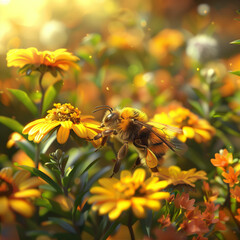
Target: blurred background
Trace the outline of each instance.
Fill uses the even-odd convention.
[[[239,77],[229,74],[229,70],[240,70],[240,47],[229,43],[239,38],[240,16],[237,12],[239,8],[239,1],[213,0],[204,1],[184,0],[120,0],[51,0],[0,0],[0,115],[8,116],[16,119],[24,125],[33,119],[25,107],[20,105],[6,89],[11,88],[19,88],[29,93],[34,101],[38,103],[40,98],[37,77],[37,73],[27,77],[19,74],[15,68],[6,68],[6,54],[8,50],[15,48],[22,48],[35,47],[39,50],[55,50],[59,48],[65,48],[80,58],[79,64],[81,68],[80,72],[71,70],[64,75],[64,86],[56,102],[69,102],[77,107],[85,114],[90,114],[96,105],[107,104],[113,107],[120,106],[133,106],[144,110],[151,117],[172,101],[177,101],[187,107],[189,98],[195,99],[190,87],[202,87],[200,80],[202,75],[210,74],[208,69],[214,69],[221,84],[219,91],[227,100],[228,107],[235,108],[239,106],[239,99],[236,94],[240,85]],[[11,131],[1,124],[1,143],[0,152],[9,155],[14,153],[5,147]],[[45,78],[43,83],[46,88],[57,80],[50,75]],[[96,113],[96,118],[100,121],[103,113]]]

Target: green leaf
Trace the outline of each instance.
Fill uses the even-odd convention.
[[[204,111],[200,103],[196,101],[190,100],[189,101],[190,105],[195,109],[195,111],[203,117],[205,117]]]
[[[26,108],[35,116],[39,115],[38,114],[38,110],[36,106],[32,101],[28,95],[27,94],[27,93],[21,90],[17,89],[7,89],[24,105],[25,105]]]
[[[53,102],[58,94],[60,90],[63,85],[63,80],[58,80],[60,81],[55,82],[53,85],[49,86],[47,90],[46,91],[43,102],[42,113],[43,116],[45,112],[46,112]]]
[[[105,77],[106,73],[106,68],[104,67],[102,67],[94,78],[93,80],[94,82],[97,86],[98,87],[100,88],[102,85],[102,83]]]
[[[21,165],[14,163],[21,168],[26,170],[30,172],[36,176],[37,176],[41,178],[54,188],[58,193],[62,193],[62,190],[60,186],[47,175],[41,171],[35,168],[23,165]]]
[[[205,95],[198,89],[196,88],[192,88],[196,95],[202,100],[207,101],[207,99]]]
[[[100,44],[101,39],[101,35],[96,33],[91,33],[93,34],[88,34],[87,36],[83,38],[82,43],[85,44],[89,44],[93,46],[96,46],[99,42]]]
[[[235,40],[231,42],[229,43],[231,44],[235,44],[240,45],[240,40]]]
[[[24,151],[33,161],[35,157],[35,148],[33,144],[28,141],[17,141],[16,143],[18,147]]]
[[[74,226],[71,226],[68,222],[63,219],[54,217],[49,217],[49,220],[56,224],[60,225],[60,226],[69,232],[75,234],[77,234],[76,230],[72,227]]]
[[[235,75],[240,76],[240,71],[231,71],[229,72]]]
[[[3,116],[0,116],[0,123],[4,124],[6,126],[14,131],[19,133],[22,134],[23,126],[17,121],[11,118]]]
[[[114,231],[118,226],[120,224],[116,221],[112,223],[104,235],[101,239],[102,240],[106,240]]]

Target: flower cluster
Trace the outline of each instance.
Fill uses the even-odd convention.
[[[75,62],[80,59],[65,50],[67,49],[59,49],[53,52],[49,51],[39,51],[34,47],[26,49],[11,49],[7,54],[7,63],[8,67],[17,67],[21,68],[22,72],[29,74],[33,71],[38,71],[42,72],[49,71],[53,73],[57,71],[61,72],[66,71],[70,68],[68,67],[73,67],[79,69],[79,66]]]
[[[0,215],[1,222],[9,223],[14,222],[17,214],[19,214],[27,218],[31,217],[34,213],[34,206],[31,200],[34,198],[41,196],[41,191],[35,188],[43,183],[43,181],[36,177],[30,177],[30,172],[22,170],[18,171],[14,174],[12,168],[3,168],[0,172],[0,202],[1,206]]]
[[[146,209],[151,209],[155,211],[159,210],[161,206],[159,201],[167,198],[171,195],[167,192],[161,191],[169,185],[168,181],[159,181],[157,177],[153,177],[146,179],[146,171],[140,168],[136,170],[132,175],[130,171],[125,170],[121,172],[120,180],[113,178],[103,178],[98,181],[101,186],[94,187],[89,191],[94,195],[89,198],[88,202],[93,205],[93,210],[98,210],[101,215],[108,213],[109,218],[113,220],[117,219],[121,214],[124,211],[131,209],[136,217],[141,218],[145,217],[146,213]]]
[[[162,113],[155,114],[152,120],[152,121],[157,122],[163,123],[175,126],[181,129],[182,129],[182,133],[178,133],[177,136],[181,141],[186,142],[187,139],[193,139],[198,143],[210,141],[213,136],[214,136],[215,132],[215,130],[213,126],[211,126],[207,120],[199,118],[196,114],[192,113],[189,109],[177,105],[175,106],[171,106],[167,109],[166,113],[164,110]]]
[[[239,178],[240,172],[238,164],[234,166],[234,162],[232,153],[229,153],[227,149],[223,149],[219,151],[221,152],[215,154],[215,158],[211,159],[211,163],[216,167],[217,167],[221,170],[221,174],[223,178],[223,182],[227,184],[229,190],[228,194],[230,198],[230,196],[238,202],[240,202],[240,193]],[[239,214],[240,208],[236,208],[238,209],[236,210],[237,214],[235,217],[239,222]]]
[[[207,179],[206,174],[206,172],[202,171],[196,171],[196,169],[191,169],[186,171],[182,171],[179,167],[175,166],[172,166],[168,168],[162,167],[158,168],[159,172],[156,174],[161,180],[165,180],[169,181],[169,183],[175,186],[180,184],[184,184],[188,185],[192,187],[196,187],[194,183],[198,180],[205,180]]]
[[[78,137],[91,141],[97,133],[102,131],[98,129],[100,124],[93,120],[93,116],[81,116],[81,112],[76,108],[75,108],[70,104],[63,104],[57,103],[59,104],[54,104],[54,108],[48,111],[48,115],[44,118],[38,119],[26,125],[23,130],[23,134],[28,134],[28,139],[33,141],[37,143],[41,142],[44,137],[53,129],[58,129],[57,134],[57,140],[60,144],[64,144],[69,138],[70,130],[73,130]],[[100,140],[93,140],[92,142],[94,146],[100,145]]]

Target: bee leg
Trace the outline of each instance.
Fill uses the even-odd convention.
[[[132,168],[133,171],[137,166],[139,166],[141,163],[141,159],[142,158],[138,157],[135,162]]]
[[[154,172],[158,171],[157,170],[158,161],[154,153],[145,145],[139,144],[136,140],[134,141],[133,142],[134,146],[135,146],[140,150],[143,152],[144,152],[145,158],[146,163],[149,168]]]
[[[110,134],[115,134],[116,131],[111,129],[106,129],[108,130],[105,130],[99,133],[95,136],[94,137],[92,140],[98,140],[98,139],[106,137],[112,135]]]
[[[99,147],[94,151],[96,152],[101,148],[104,146],[108,139],[108,136],[104,136],[102,139],[102,141],[100,147]]]
[[[128,144],[129,143],[125,142],[118,152],[116,161],[114,166],[112,175],[109,177],[111,177],[119,171],[121,163],[121,160],[127,155],[128,149]]]

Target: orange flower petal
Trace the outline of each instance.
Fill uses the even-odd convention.
[[[18,213],[24,216],[24,217],[28,217],[28,218],[32,216],[34,212],[34,206],[28,202],[23,200],[17,199],[9,199],[9,204],[12,209]]]
[[[70,129],[68,128],[66,128],[62,126],[58,129],[57,135],[57,139],[58,143],[63,144],[67,141],[70,133]]]
[[[15,198],[26,198],[35,197],[39,197],[41,196],[41,192],[39,190],[35,189],[29,189],[21,191],[20,191],[13,194],[12,196]]]

